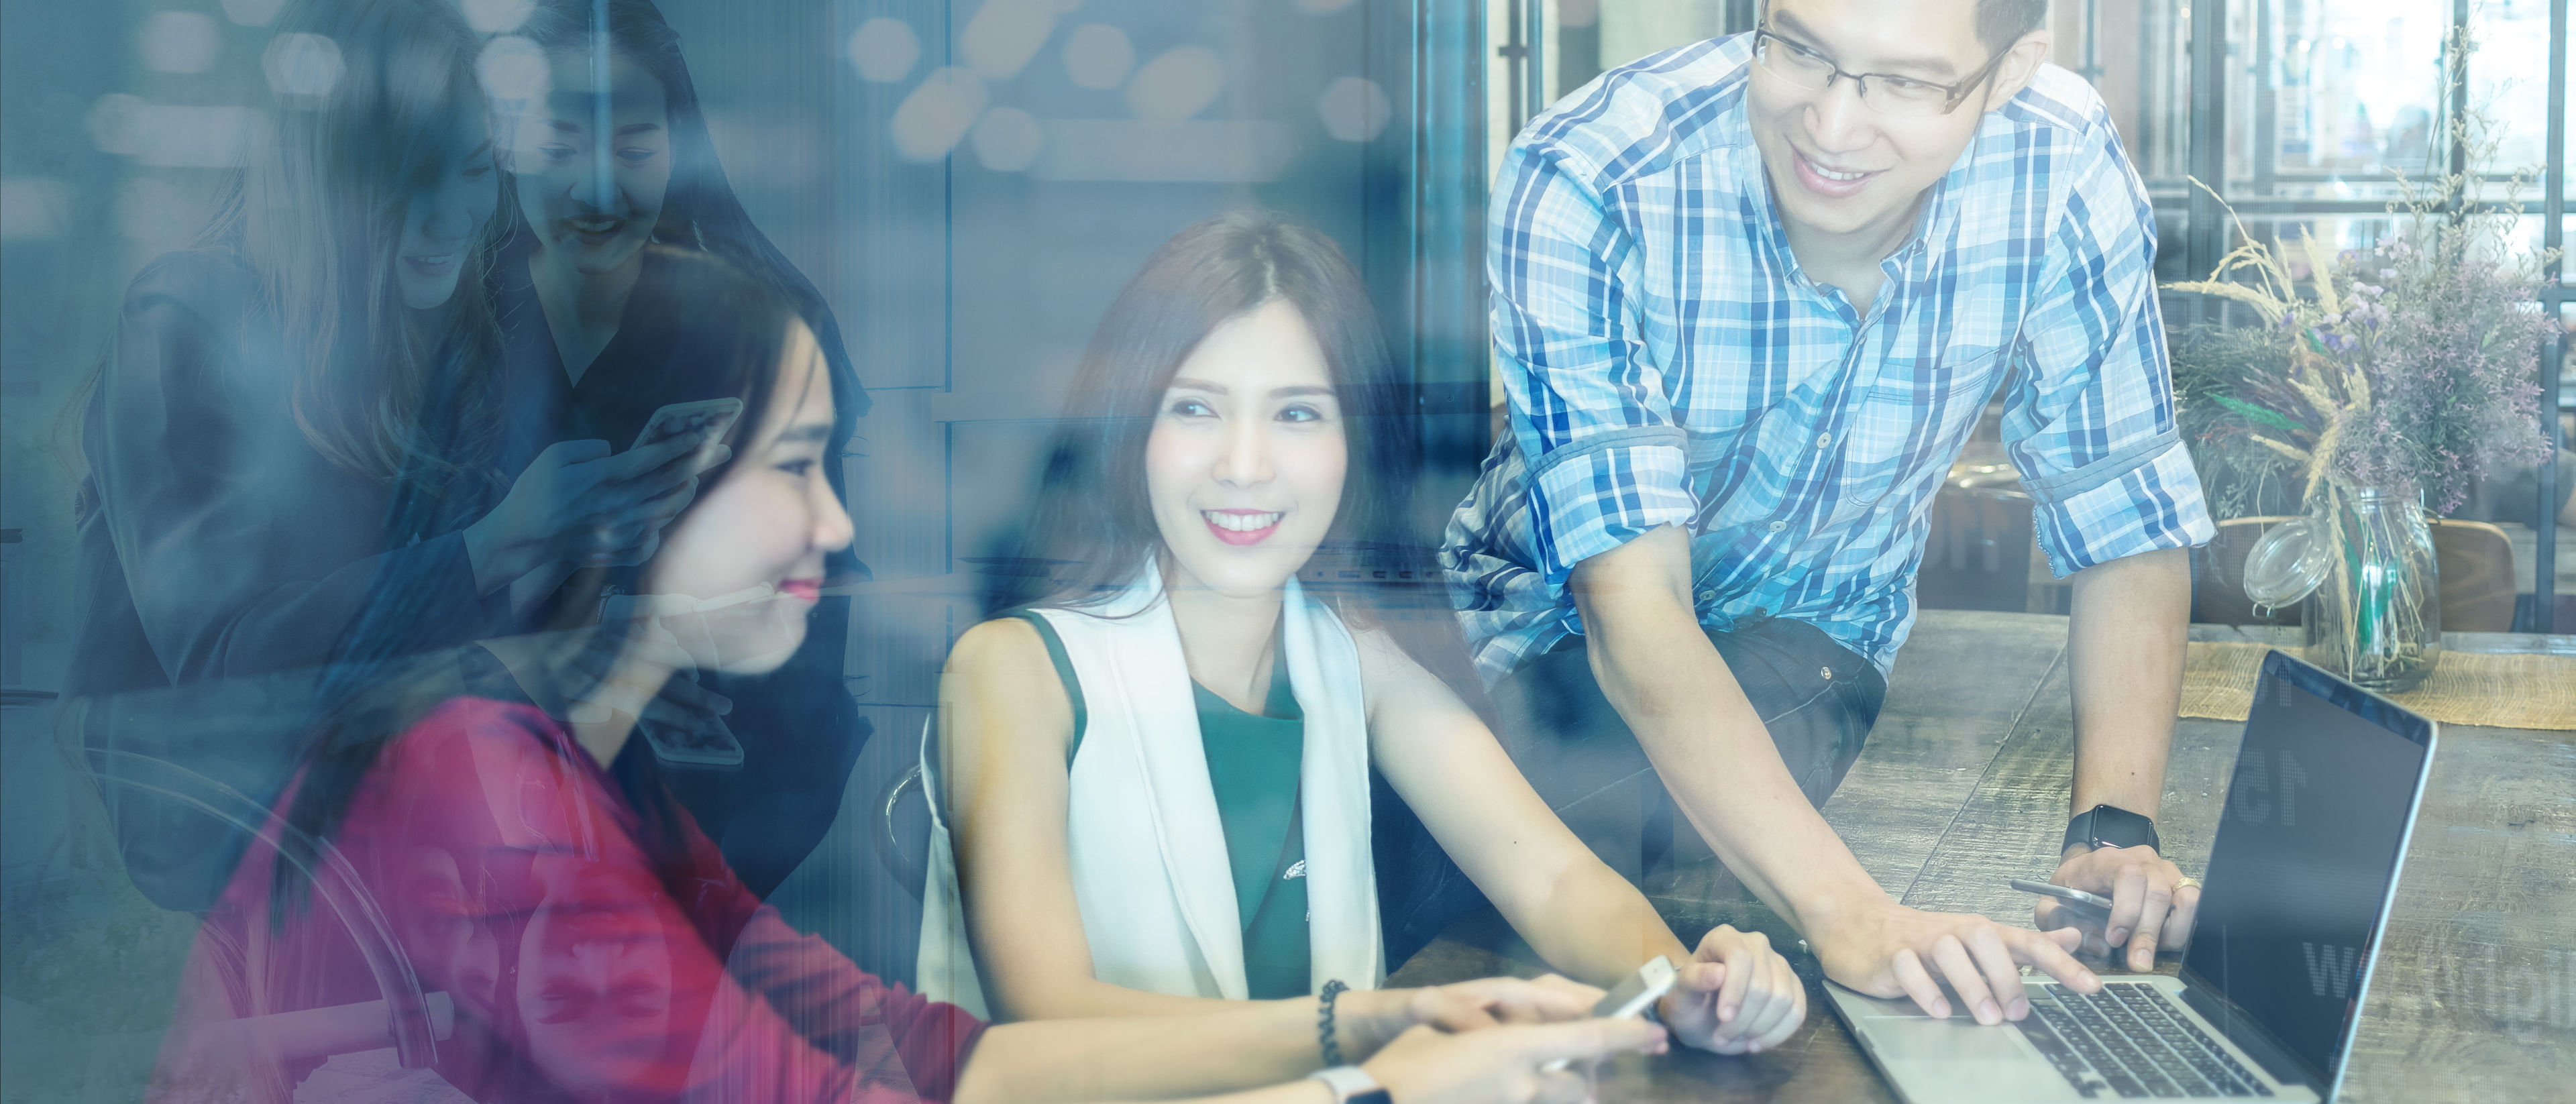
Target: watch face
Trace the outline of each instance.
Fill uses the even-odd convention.
[[[2152,820],[2140,814],[2106,805],[2098,806],[2086,815],[2090,822],[2086,829],[2092,843],[2098,846],[2122,847],[2155,846],[2158,842]]]

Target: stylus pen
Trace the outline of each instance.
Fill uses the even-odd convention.
[[[2061,900],[2102,910],[2107,913],[2113,908],[2113,901],[2091,893],[2047,883],[2013,878],[2008,880],[2012,888],[2029,893],[2056,898]]]

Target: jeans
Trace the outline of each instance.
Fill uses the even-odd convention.
[[[1634,883],[1662,870],[1707,858],[1713,853],[1683,817],[1630,729],[1599,688],[1590,668],[1585,638],[1575,635],[1511,675],[1493,691],[1502,724],[1498,738],[1535,790],[1566,825],[1611,868]],[[1873,665],[1811,625],[1784,619],[1747,618],[1728,631],[1708,630],[1710,640],[1766,727],[1793,779],[1811,803],[1821,808],[1858,756],[1885,698],[1885,680]],[[1390,824],[1382,802],[1378,862],[1389,965],[1396,966],[1458,916],[1483,904],[1483,897],[1424,831],[1400,819]]]

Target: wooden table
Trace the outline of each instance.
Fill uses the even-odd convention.
[[[2576,1099],[2576,734],[2444,726],[2341,1099],[2352,1102]],[[1872,876],[1903,904],[2030,923],[2032,899],[2006,886],[2007,876],[2043,876],[2053,870],[2069,802],[2071,723],[2063,616],[1926,610],[1894,669],[1887,702],[1866,749],[1824,813]],[[1812,960],[1793,953],[1811,987],[1808,1022],[1786,1045],[1766,1054],[1731,1059],[1692,1051],[1622,1059],[1601,1087],[1604,1101],[1884,1101],[1894,1097],[1823,1002]],[[2168,850],[2189,874],[2202,872],[2241,735],[2241,723],[2184,719],[2177,726],[2159,828]],[[1797,947],[1796,934],[1721,867],[1709,865],[1650,880],[1647,893],[1687,943],[1720,921],[1766,931],[1779,947]],[[1393,986],[1543,969],[1489,909],[1462,919],[1390,977]],[[2454,633],[2445,645],[2469,651],[2576,651],[2576,638]],[[2245,640],[2249,630],[2194,625],[2194,639]],[[2087,964],[2108,975],[2126,972],[2105,960]],[[2171,974],[2179,958],[2166,955],[2156,969]]]

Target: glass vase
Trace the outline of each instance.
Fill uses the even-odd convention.
[[[2305,659],[2366,689],[2384,693],[2412,689],[2431,673],[2440,652],[2440,606],[2436,555],[2425,513],[2415,495],[2402,496],[2374,487],[2330,487],[2310,522],[2331,553],[2325,581],[2302,602]]]

